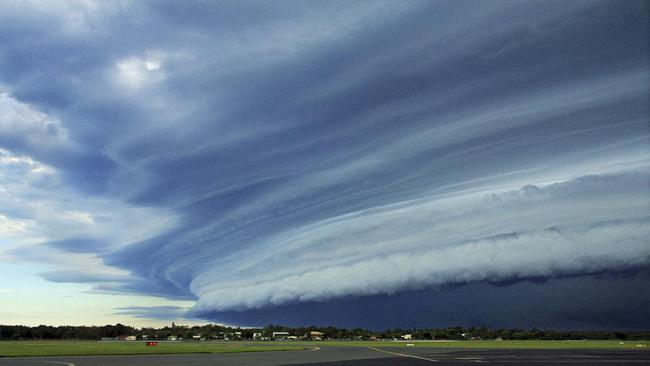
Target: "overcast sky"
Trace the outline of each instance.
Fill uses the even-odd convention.
[[[650,329],[650,158],[648,0],[604,1],[93,1],[9,0],[0,7],[0,324],[101,324],[118,321],[139,326],[210,321],[238,325],[330,325],[378,328],[397,327],[480,326],[597,329]]]

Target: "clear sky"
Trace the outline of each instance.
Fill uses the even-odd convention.
[[[397,327],[477,326],[600,329],[650,329],[650,158],[648,1],[630,0],[612,1],[93,1],[11,0],[0,3],[0,324],[102,324],[120,322],[138,326],[211,321],[239,325],[332,325],[376,328]]]

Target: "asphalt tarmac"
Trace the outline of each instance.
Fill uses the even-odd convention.
[[[124,365],[143,366],[213,366],[221,365],[232,366],[254,365],[264,366],[276,365],[345,366],[394,365],[419,366],[432,364],[461,366],[482,363],[493,365],[591,365],[609,366],[632,365],[650,365],[650,351],[642,350],[485,350],[450,349],[417,347],[407,348],[385,347],[351,347],[323,347],[315,350],[299,351],[264,352],[221,354],[132,355],[128,356],[77,356],[10,358],[0,358],[0,366],[51,366],[55,365],[74,366],[120,366]]]

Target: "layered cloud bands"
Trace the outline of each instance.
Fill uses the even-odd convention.
[[[192,315],[247,325],[274,322],[384,326],[362,305],[348,307],[349,317],[327,311],[327,305],[371,299],[378,308],[399,302],[417,317],[405,319],[390,313],[380,318],[391,326],[440,325],[446,321],[478,325],[486,319],[499,319],[499,324],[543,326],[568,317],[594,327],[599,314],[616,313],[614,296],[587,293],[582,283],[594,283],[612,293],[638,292],[628,308],[644,309],[650,294],[641,290],[650,261],[650,151],[647,1],[446,2],[204,2],[85,2],[74,10],[33,1],[0,9],[0,196],[6,199],[0,211],[0,260],[50,262],[41,275],[50,281],[91,283],[102,292],[142,294],[196,300]],[[533,307],[545,291],[560,300],[572,296],[598,299],[579,309],[557,300],[542,311]],[[171,317],[188,310],[129,308],[119,310]],[[507,309],[492,295],[521,291],[519,304]],[[461,304],[468,298],[484,299],[485,318]],[[442,302],[425,309],[415,305],[422,294]],[[90,257],[94,272],[73,262]]]
[[[650,174],[635,172],[609,176],[589,176],[544,187],[528,186],[519,190],[489,195],[473,194],[468,197],[454,197],[412,202],[350,214],[309,226],[298,231],[282,233],[265,245],[233,264],[215,260],[213,270],[207,270],[193,280],[192,289],[199,297],[198,310],[229,310],[261,307],[299,301],[314,301],[349,295],[370,295],[420,289],[432,285],[473,281],[499,281],[530,277],[551,277],[641,266],[650,261],[648,202],[648,185]]]

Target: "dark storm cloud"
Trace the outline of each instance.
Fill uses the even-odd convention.
[[[20,159],[21,180],[8,186],[15,208],[0,213],[16,219],[20,200],[29,195],[56,197],[47,206],[50,211],[61,209],[78,222],[55,235],[40,206],[22,210],[21,221],[34,217],[47,228],[29,228],[58,256],[86,254],[107,268],[88,274],[86,268],[47,272],[44,276],[53,281],[98,282],[97,291],[137,293],[198,300],[194,313],[248,325],[275,317],[290,324],[307,324],[317,321],[380,327],[377,316],[361,309],[374,300],[388,307],[406,303],[431,304],[439,295],[454,322],[469,324],[495,319],[501,324],[561,325],[553,316],[562,311],[565,322],[589,322],[572,315],[581,309],[559,302],[535,318],[535,305],[516,316],[498,299],[522,290],[521,301],[532,305],[544,291],[563,295],[583,281],[609,287],[589,274],[635,268],[648,264],[649,208],[648,45],[647,2],[396,2],[197,2],[89,2],[78,5],[7,6],[0,14],[0,92],[0,124],[0,145],[14,165]],[[408,318],[391,311],[390,327],[435,322],[445,317],[427,318],[430,308],[413,306]],[[59,186],[33,179],[29,161],[25,156],[51,168]],[[493,306],[478,318],[461,302],[489,295]],[[616,306],[585,307],[584,315],[618,311]],[[632,286],[630,279],[613,280],[611,288]],[[465,283],[469,285],[436,293],[426,290]],[[351,304],[348,315],[326,309]]]
[[[361,323],[370,328],[377,330],[392,328],[470,326],[529,328],[543,326],[547,329],[567,330],[576,329],[643,330],[649,327],[650,313],[647,306],[650,296],[647,284],[650,279],[647,270],[636,269],[633,274],[624,281],[601,278],[590,275],[549,279],[542,284],[522,280],[504,287],[485,283],[476,283],[386,295],[377,295],[366,297],[353,296],[327,302],[311,303],[297,303],[260,309],[237,312],[221,312],[213,315],[225,322],[237,324],[267,324],[276,323],[298,326],[321,322],[325,325],[354,327]],[[203,318],[211,314],[200,314]]]

